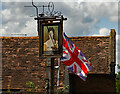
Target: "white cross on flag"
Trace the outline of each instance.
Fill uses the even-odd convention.
[[[62,55],[61,60],[65,65],[66,67],[67,65],[67,68],[78,76],[85,81],[87,76],[87,74],[93,67],[87,59],[83,54],[71,41],[65,34],[64,32],[63,34],[63,57]]]

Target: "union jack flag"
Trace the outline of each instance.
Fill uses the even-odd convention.
[[[64,32],[63,35],[63,56],[60,58],[63,63],[64,63],[67,68],[78,76],[85,81],[87,76],[88,71],[90,71],[93,67],[87,59],[83,54],[71,41],[65,34]]]

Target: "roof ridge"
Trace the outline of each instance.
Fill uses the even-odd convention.
[[[68,37],[71,39],[84,38],[97,38],[101,37],[99,38],[106,37],[110,37],[110,35],[106,36],[82,36],[72,37]],[[4,36],[0,37],[2,39],[7,39],[18,38],[18,39],[22,38],[31,39],[35,38],[39,38],[39,36],[35,36],[29,37],[31,36],[27,37],[7,37]]]
[[[3,36],[1,37],[0,38],[3,39],[7,39],[18,38],[18,39],[23,38],[29,39],[29,38],[33,39],[34,38],[39,38],[39,36],[26,37],[7,37]]]
[[[110,35],[106,36],[83,36],[71,37],[68,38],[98,38],[101,37],[99,38],[106,37],[110,37]]]

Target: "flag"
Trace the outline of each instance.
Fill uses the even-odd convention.
[[[63,56],[59,59],[63,62],[61,63],[64,63],[67,68],[78,76],[85,81],[87,76],[87,74],[93,67],[88,60],[84,55],[72,42],[66,35],[67,34],[63,33]]]

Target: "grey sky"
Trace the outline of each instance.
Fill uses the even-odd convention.
[[[118,3],[109,2],[105,3],[101,2],[102,3],[95,2],[97,3],[93,2],[91,3],[83,2],[79,4],[76,2],[72,3],[74,2],[65,3],[67,2],[56,2],[55,5],[55,11],[61,11],[64,16],[68,18],[69,19],[65,22],[64,23],[64,32],[65,32],[70,36],[90,35],[91,35],[99,33],[98,31],[92,31],[93,27],[94,29],[97,23],[99,23],[101,17],[106,17],[112,22],[117,22],[118,13],[117,15],[118,7]],[[36,21],[33,19],[35,18],[30,17],[31,15],[34,16],[35,14],[35,9],[33,8],[27,8],[23,6],[30,5],[31,5],[31,3],[25,2],[11,2],[13,3],[8,2],[4,2],[3,4],[2,2],[3,7],[2,16],[3,33],[3,35],[9,35],[12,33],[25,33],[29,36],[30,35],[37,35],[36,26]],[[43,3],[41,2],[39,2],[38,5],[42,5]],[[48,4],[49,3],[44,3],[44,4]],[[29,28],[29,32],[27,31]],[[40,10],[42,9],[38,9]],[[42,11],[38,11],[40,12]]]

